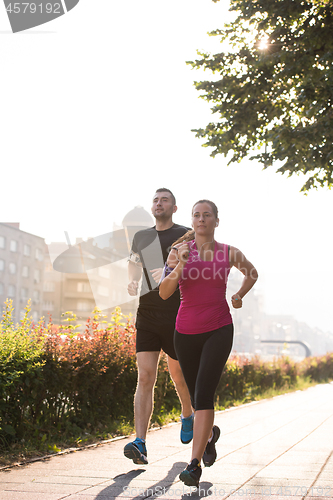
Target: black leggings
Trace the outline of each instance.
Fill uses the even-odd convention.
[[[233,336],[233,324],[229,324],[216,330],[205,333],[197,334],[182,334],[175,330],[174,343],[176,352],[190,395],[193,408],[197,410],[214,409],[214,395],[224,367],[226,363],[232,348]]]

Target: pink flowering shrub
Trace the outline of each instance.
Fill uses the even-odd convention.
[[[42,396],[44,411],[53,425],[63,424],[64,420],[69,420],[81,427],[88,422],[92,425],[106,419],[112,419],[130,414],[132,410],[132,402],[136,384],[135,335],[135,327],[129,318],[124,318],[118,310],[113,313],[111,323],[102,326],[103,317],[100,313],[95,311],[93,317],[88,319],[84,333],[80,333],[62,326],[57,329],[52,329],[45,341],[44,360],[44,392]]]

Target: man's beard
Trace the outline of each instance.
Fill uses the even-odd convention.
[[[156,211],[154,215],[154,216],[156,220],[160,221],[169,220],[172,215],[173,214],[169,214],[165,212],[156,213]]]

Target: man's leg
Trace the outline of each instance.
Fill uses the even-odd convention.
[[[136,439],[125,446],[124,453],[127,458],[132,459],[135,464],[148,464],[145,440],[153,408],[154,389],[156,378],[160,352],[158,351],[143,351],[137,353],[138,378],[136,391],[134,399],[134,415],[135,421]]]
[[[173,381],[182,407],[180,439],[183,444],[187,444],[192,441],[193,435],[194,414],[192,408],[190,396],[187,385],[184,378],[183,374],[178,361],[168,356],[168,362],[169,370],[171,377]]]
[[[189,417],[192,413],[192,407],[189,392],[178,360],[173,359],[169,356],[167,356],[169,372],[172,379],[174,383],[182,408],[182,414],[185,418]]]
[[[134,398],[134,412],[136,436],[142,439],[145,439],[153,409],[154,389],[157,375],[157,370],[160,352],[156,351],[137,352],[138,378],[136,392]]]

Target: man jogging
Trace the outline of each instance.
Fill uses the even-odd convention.
[[[147,464],[146,436],[153,408],[153,395],[161,349],[167,354],[169,372],[174,383],[182,406],[182,416],[181,440],[185,445],[193,439],[193,417],[190,397],[174,348],[173,342],[175,322],[180,302],[179,290],[175,291],[168,300],[164,301],[159,295],[157,284],[161,276],[162,267],[167,259],[172,243],[187,232],[188,228],[173,223],[172,217],[177,210],[175,197],[169,189],[159,188],[153,198],[152,213],[156,220],[156,226],[137,232],[134,237],[128,267],[129,278],[128,293],[134,297],[138,291],[138,282],[143,277],[136,323],[137,336],[136,343],[138,374],[138,381],[134,401],[134,411],[136,439],[125,446],[124,453],[127,458],[132,459],[135,464]]]

